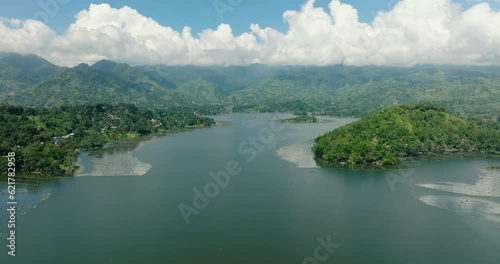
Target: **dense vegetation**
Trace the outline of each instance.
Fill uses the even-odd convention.
[[[360,117],[395,105],[428,102],[442,106],[456,113],[500,116],[500,67],[486,67],[418,66],[407,68],[369,66],[365,67],[336,66],[318,67],[270,66],[259,65],[226,67],[218,66],[134,66],[103,60],[91,66],[84,64],[71,68],[58,67],[36,55],[0,54],[0,102],[26,106],[45,106],[78,105],[98,102],[113,103],[131,103],[145,107],[186,106],[207,106],[221,111],[246,112],[312,112],[331,115]]]
[[[228,67],[216,66],[136,66],[104,60],[91,65],[83,64],[73,67],[59,67],[37,56],[0,52],[0,102],[10,105],[51,108],[32,108],[1,106],[0,131],[0,155],[15,149],[19,154],[24,171],[53,175],[71,174],[76,150],[97,147],[106,142],[132,135],[149,133],[157,130],[204,124],[210,126],[211,120],[200,118],[194,114],[215,114],[232,112],[292,112],[300,116],[312,112],[316,114],[359,117],[369,115],[358,123],[339,129],[320,138],[314,150],[318,158],[337,163],[359,164],[363,163],[394,164],[398,162],[397,158],[430,153],[475,151],[473,152],[497,153],[500,110],[500,67],[450,66],[434,66],[424,65],[407,68],[369,66],[365,67],[336,66],[314,67],[253,65]],[[429,102],[434,105],[421,104],[403,107],[396,107],[373,114],[377,111],[396,105],[420,103]],[[459,114],[467,114],[468,120],[445,111],[442,107]],[[170,110],[154,111],[147,108],[164,109],[167,105]],[[294,121],[304,122],[312,120],[300,118]],[[148,121],[148,119],[160,120],[161,124]],[[100,101],[107,105],[94,105]]]
[[[102,147],[104,143],[130,137],[134,137],[164,130],[170,130],[215,125],[214,120],[196,115],[192,112],[183,108],[174,108],[163,110],[139,108],[131,104],[120,104],[114,105],[97,103],[99,104],[76,106],[68,106],[49,108],[34,108],[6,105],[0,105],[0,168],[0,175],[5,175],[7,153],[16,152],[16,169],[25,173],[47,176],[58,176],[69,175],[73,173],[76,156],[79,150]]]
[[[398,106],[377,112],[363,118],[357,122],[347,125],[317,138],[313,151],[317,159],[335,164],[350,165],[363,164],[386,165],[394,165],[398,163],[400,158],[430,154],[455,153],[473,153],[500,154],[500,130],[494,128],[499,126],[496,119],[496,124],[482,120],[472,121],[452,113],[442,107],[430,104],[412,104],[414,105]]]
[[[300,115],[292,118],[286,119],[281,120],[282,123],[315,123],[318,121],[316,117],[314,116],[304,115]]]

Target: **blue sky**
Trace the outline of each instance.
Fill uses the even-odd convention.
[[[425,64],[500,65],[500,0],[315,0],[191,0],[187,1],[169,0],[144,0],[140,1],[120,0],[95,1],[83,0],[0,0],[0,51],[37,54],[59,65],[73,66],[83,62],[91,64],[103,59],[107,59],[134,64],[205,65],[247,65],[256,63],[278,65],[332,65],[342,63],[346,65],[382,65],[407,66]],[[288,10],[296,11],[288,13],[286,22],[282,15]],[[182,31],[185,26],[190,27],[191,31]],[[74,17],[80,12],[86,10],[78,17]],[[376,18],[377,23],[371,23]]]
[[[66,4],[59,4],[60,11],[53,17],[49,16],[47,21],[49,26],[58,33],[62,33],[74,20],[74,16],[80,11],[88,8],[91,3],[107,3],[116,8],[120,8],[126,5],[135,9],[144,16],[150,17],[165,26],[169,26],[179,31],[185,26],[191,27],[195,33],[208,28],[216,28],[221,22],[230,24],[235,34],[239,34],[247,31],[251,23],[256,23],[263,27],[271,27],[283,31],[287,30],[287,25],[283,22],[282,15],[287,10],[299,10],[301,5],[305,3],[305,0],[186,0],[182,1],[178,0],[143,0],[139,1],[123,0],[92,1],[86,0],[20,0],[12,1],[0,0],[0,17],[26,19],[36,17],[37,12],[43,12],[43,8],[39,3],[61,2]],[[350,4],[357,9],[362,22],[371,22],[378,10],[389,10],[396,4],[398,0],[345,0],[342,2]],[[219,1],[223,3],[242,2],[230,11],[224,13],[222,22],[213,5],[215,1]],[[317,0],[315,6],[327,7],[329,0]],[[455,1],[462,3],[467,7],[476,0]],[[491,7],[499,7],[498,1],[490,1]]]

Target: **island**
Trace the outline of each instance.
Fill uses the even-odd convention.
[[[316,117],[314,116],[305,115],[302,115],[291,118],[279,120],[282,122],[280,123],[317,123],[318,121]]]
[[[317,138],[313,150],[317,162],[324,165],[332,165],[349,166],[360,165],[391,166],[400,164],[405,158],[428,155],[462,154],[473,155],[500,155],[500,130],[496,129],[498,125],[461,116],[453,113],[440,106],[427,103],[419,103],[392,107],[367,116],[356,122],[337,129]]]
[[[73,175],[77,168],[75,164],[79,151],[100,148],[107,143],[164,131],[175,131],[213,126],[215,121],[189,109],[176,108],[162,109],[140,108],[133,104],[112,104],[96,103],[89,105],[53,107],[49,108],[39,107],[34,108],[10,105],[0,105],[0,171],[1,179],[5,180],[7,173],[7,156],[11,153],[15,153],[17,179],[27,182],[48,181],[61,177]]]

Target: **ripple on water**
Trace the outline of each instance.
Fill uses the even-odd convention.
[[[314,139],[309,141],[303,142],[280,148],[277,152],[278,156],[282,159],[296,164],[298,168],[316,168],[318,167],[314,159],[314,155],[311,149],[314,143]]]
[[[424,188],[442,191],[459,194],[482,197],[500,197],[500,168],[483,168],[479,170],[478,176],[479,178],[474,185],[461,183],[451,182],[442,182],[434,184],[422,184],[416,185]]]
[[[451,211],[459,214],[473,216],[493,221],[500,222],[500,204],[495,202],[482,199],[463,196],[447,196],[429,195],[420,197],[420,200],[426,204],[434,207]]]
[[[419,200],[430,206],[451,211],[463,215],[473,216],[492,221],[500,222],[500,204],[492,200],[487,200],[483,197],[489,197],[493,199],[500,197],[500,168],[481,168],[478,173],[479,178],[475,184],[469,184],[453,182],[444,182],[416,185],[423,188],[440,191],[447,193],[452,193],[455,195],[431,195],[421,196]],[[466,195],[468,196],[457,196],[454,194]]]
[[[50,197],[50,190],[29,190],[25,188],[17,188],[15,197],[17,202],[16,207],[16,214],[20,216],[24,215],[28,213],[35,208],[41,203]],[[7,223],[9,216],[7,210],[10,205],[7,205],[7,202],[2,202],[0,205],[0,223]],[[0,197],[1,201],[8,201],[9,196],[7,188],[0,193]]]
[[[132,152],[128,152],[124,153],[114,153],[110,154],[106,153],[101,157],[90,156],[88,161],[91,165],[92,169],[84,167],[74,176],[142,176],[146,174],[152,167],[152,165],[139,161],[137,158],[133,157]]]

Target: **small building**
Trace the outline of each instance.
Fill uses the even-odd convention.
[[[62,137],[64,139],[70,138],[70,137],[74,136],[74,133],[71,133],[67,135]]]

